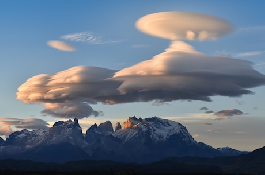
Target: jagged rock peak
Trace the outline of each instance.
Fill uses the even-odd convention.
[[[20,131],[16,131],[11,134],[10,134],[8,138],[6,138],[5,145],[21,145],[19,146],[25,145],[29,145],[27,146],[33,145],[39,142],[43,139],[45,135],[48,131],[41,129],[34,130],[30,131],[26,129],[24,129]]]
[[[86,132],[87,135],[91,133],[104,134],[105,136],[105,134],[109,135],[107,134],[112,134],[114,131],[112,125],[113,124],[109,121],[107,121],[103,123],[99,123],[101,124],[97,126],[96,122],[94,125],[90,126],[90,127]]]
[[[138,123],[142,122],[142,120],[140,117],[139,119],[134,116],[135,117],[129,117],[123,124],[123,129],[136,128],[138,124]]]
[[[4,139],[0,137],[0,146],[4,143]]]
[[[76,118],[74,118],[74,123],[78,123],[78,119]]]
[[[91,131],[96,129],[98,127],[96,123],[95,124],[90,126],[87,131]]]
[[[66,121],[59,121],[54,123],[53,127],[59,127],[57,126],[70,128],[77,127],[81,128],[78,122],[78,120],[76,117],[73,122],[71,119],[70,119]]]
[[[98,125],[98,129],[99,129],[104,133],[113,133],[114,131],[112,125],[113,124],[109,121],[107,121],[103,123],[100,123],[99,127]]]
[[[166,119],[158,118],[159,117],[143,118],[145,119],[139,118],[139,119],[135,117],[130,117],[124,122],[123,129],[121,130],[116,131],[118,132],[114,132],[114,135],[120,138],[125,136],[127,141],[129,138],[133,138],[138,132],[144,132],[151,133],[149,134],[152,140],[157,141],[161,141],[165,140],[171,136],[174,135],[181,135],[182,139],[182,140],[186,140],[188,142],[195,142],[195,141],[184,126],[177,122]]]
[[[115,131],[117,131],[121,129],[122,129],[120,122],[117,122],[115,127]]]

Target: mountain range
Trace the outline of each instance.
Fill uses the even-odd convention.
[[[122,124],[116,123],[114,131],[111,121],[107,121],[98,125],[94,124],[83,134],[77,119],[72,120],[55,122],[53,126],[47,130],[34,130],[30,131],[26,129],[12,133],[6,140],[0,139],[0,159],[5,159],[9,158],[16,159],[23,159],[42,162],[64,162],[82,160],[109,160],[121,162],[129,162],[148,163],[171,157],[204,157],[209,158],[227,156],[235,156],[248,153],[229,148],[220,148],[216,149],[201,142],[197,142],[183,125],[177,122],[156,117],[141,119],[143,118],[130,117]]]

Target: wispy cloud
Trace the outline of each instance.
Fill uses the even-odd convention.
[[[196,113],[198,114],[193,114],[192,117],[198,119],[215,119],[216,118],[213,113],[208,113],[210,114],[206,113]]]
[[[265,62],[262,62],[255,64],[255,66],[264,66],[265,64]]]
[[[76,33],[64,35],[60,37],[62,39],[71,41],[82,42],[86,42],[90,44],[98,45],[103,44],[113,44],[122,42],[122,40],[113,40],[105,39],[100,36],[97,36],[95,35],[91,32],[78,32],[80,33]]]
[[[265,53],[265,51],[255,51],[243,52],[237,53],[229,51],[224,50],[222,51],[216,51],[216,55],[218,56],[227,57],[247,57],[261,55]]]
[[[245,103],[244,100],[236,99],[236,103],[240,105],[243,105]]]
[[[220,133],[222,131],[218,129],[215,130],[209,129],[205,131],[210,132]]]
[[[265,51],[250,51],[252,52],[248,52],[238,53],[232,56],[237,57],[242,57],[255,56],[260,55],[264,53],[265,53]]]
[[[241,115],[245,114],[241,111],[237,109],[232,109],[228,110],[222,110],[215,113],[213,114],[217,116],[218,117],[214,120],[219,120],[228,119],[235,115]]]
[[[165,105],[170,106],[170,104],[162,101],[157,100],[153,102],[152,105],[153,106],[164,106]]]

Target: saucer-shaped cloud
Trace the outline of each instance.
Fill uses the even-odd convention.
[[[116,91],[120,84],[120,82],[108,79],[114,75],[115,71],[103,68],[96,67],[82,66],[77,66],[57,73],[53,75],[43,74],[35,76],[29,79],[23,84],[18,88],[17,99],[21,100],[25,103],[44,103],[46,109],[41,112],[44,114],[48,114],[54,117],[69,118],[82,118],[87,117],[91,115],[97,116],[102,113],[99,111],[94,111],[90,105],[95,104],[99,101],[105,103],[108,95],[116,95],[120,92]],[[102,101],[97,99],[103,96]]]
[[[50,41],[47,42],[47,43],[50,47],[63,51],[74,51],[77,49],[72,45],[62,41],[52,40]]]
[[[211,101],[210,96],[218,95],[234,97],[252,93],[248,88],[264,85],[265,81],[265,76],[256,71],[252,67],[252,63],[248,61],[224,57],[212,56],[208,56],[202,53],[196,51],[189,45],[180,41],[174,41],[169,48],[165,50],[165,52],[153,57],[153,59],[144,61],[130,67],[121,70],[115,73],[114,79],[123,81],[122,85],[117,89],[123,94],[132,94],[136,98],[140,93],[139,100],[146,101],[156,99],[161,99],[165,101],[169,101],[183,99]]]
[[[256,87],[265,84],[265,76],[256,71],[252,67],[252,63],[248,61],[218,56],[208,56],[195,50],[192,46],[180,41],[174,41],[166,51],[152,58],[152,59],[144,61],[130,67],[117,71],[98,67],[80,66],[74,67],[57,73],[52,75],[44,74],[38,75],[30,78],[18,88],[17,99],[21,100],[25,103],[44,103],[46,109],[41,112],[55,117],[70,118],[81,118],[88,117],[92,115],[97,116],[102,112],[93,110],[91,106],[100,102],[106,104],[112,104],[132,102],[146,102],[155,100],[162,104],[176,100],[198,100],[211,101],[210,97],[218,95],[233,97],[253,93],[248,88]]]
[[[136,23],[136,28],[145,33],[150,35],[167,39],[172,40],[213,40],[219,38],[219,37],[227,34],[232,31],[232,27],[230,23],[220,18],[204,14],[197,13],[183,12],[162,12],[158,13],[149,14],[139,19]]]

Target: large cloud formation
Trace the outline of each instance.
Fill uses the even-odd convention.
[[[251,67],[252,63],[248,61],[224,57],[208,56],[202,53],[196,51],[189,45],[180,41],[173,41],[170,47],[163,52],[152,59],[141,62],[128,68],[123,69],[120,71],[116,72],[114,78],[123,81],[122,85],[118,89],[123,94],[132,94],[138,91],[137,95],[141,93],[146,101],[156,99],[161,99],[165,101],[169,101],[181,99],[198,100],[211,101],[210,96],[218,95],[234,97],[253,93],[247,89],[265,84],[265,76],[256,71]]]
[[[249,88],[260,86],[265,84],[265,76],[252,68],[252,63],[248,61],[226,57],[218,56],[209,56],[197,51],[190,45],[181,41],[172,41],[170,46],[163,52],[155,56],[151,59],[144,61],[130,67],[117,71],[104,68],[85,66],[78,66],[52,75],[42,74],[30,78],[18,88],[17,99],[21,100],[25,103],[44,103],[46,109],[41,112],[55,117],[70,118],[84,118],[92,115],[97,116],[103,112],[93,110],[92,106],[100,102],[104,104],[112,104],[132,102],[146,102],[154,100],[162,104],[176,100],[196,100],[211,101],[210,97],[218,95],[232,97],[237,97],[246,94],[252,94]],[[153,35],[173,40],[178,39],[213,39],[221,36],[227,33],[231,30],[231,26],[226,22],[218,18],[200,14],[179,12],[166,12],[162,13],[152,14],[142,18],[136,24],[139,29]],[[147,26],[152,31],[145,31]]]
[[[172,40],[213,40],[231,32],[233,28],[230,23],[220,18],[208,15],[198,13],[182,12],[162,12],[158,13],[149,14],[139,19],[136,23],[136,28],[145,33],[150,35]]]
[[[92,115],[97,116],[102,112],[93,110],[92,105],[101,102],[105,104],[111,104],[131,102],[146,102],[154,100],[158,100],[161,102],[168,102],[181,99],[211,101],[210,97],[217,95],[236,97],[246,94],[253,94],[248,88],[256,87],[265,84],[265,76],[256,71],[252,67],[252,63],[248,61],[224,57],[208,56],[202,53],[196,51],[189,45],[180,41],[174,41],[169,48],[162,53],[153,57],[153,59],[144,61],[130,67],[117,71],[97,67],[79,66],[51,75],[43,74],[35,76],[29,79],[18,88],[17,99],[21,100],[26,103],[45,103],[46,109],[41,112],[56,117],[71,118],[75,117],[82,118]]]
[[[82,118],[87,117],[91,115],[97,116],[101,114],[101,111],[96,111],[92,109],[91,104],[96,104],[97,102],[110,103],[105,96],[112,95],[116,95],[120,93],[117,90],[120,84],[120,81],[107,80],[114,75],[115,71],[103,68],[86,66],[77,66],[64,71],[59,72],[53,75],[43,74],[35,76],[29,79],[23,84],[18,88],[17,99],[21,100],[25,103],[45,103],[45,107],[46,109],[42,111],[42,113],[51,115],[55,117],[70,118]]]

